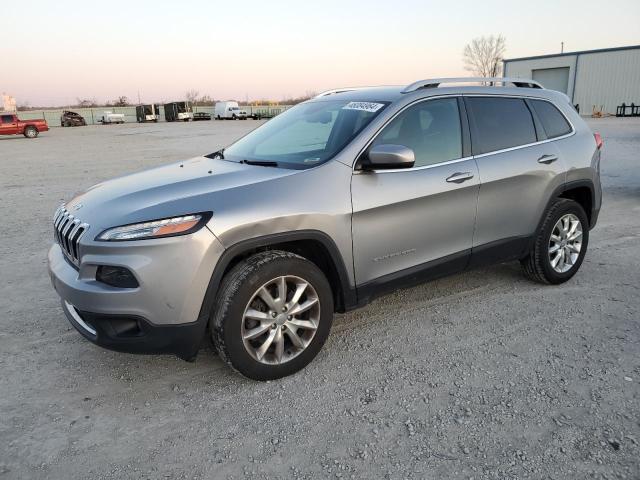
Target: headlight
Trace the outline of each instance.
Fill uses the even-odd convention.
[[[156,238],[188,234],[197,231],[207,222],[211,215],[210,213],[200,213],[139,223],[121,226],[108,229],[99,234],[95,239],[101,241],[121,241]]]

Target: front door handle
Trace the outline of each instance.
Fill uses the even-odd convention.
[[[538,163],[545,164],[549,164],[557,160],[558,159],[557,155],[543,155],[538,159]]]
[[[446,182],[453,183],[461,183],[472,178],[473,178],[473,174],[469,172],[457,172],[446,178]]]

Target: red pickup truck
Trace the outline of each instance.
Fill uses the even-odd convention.
[[[8,114],[0,114],[0,135],[15,135],[22,134],[28,138],[36,138],[40,132],[47,131],[49,130],[46,120],[42,119],[28,120],[23,121],[18,119],[16,115],[12,114]]]

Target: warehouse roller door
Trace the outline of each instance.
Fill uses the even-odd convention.
[[[545,88],[562,92],[566,94],[568,93],[569,72],[569,67],[563,67],[559,68],[537,69],[532,70],[532,74],[533,80],[540,82]]]

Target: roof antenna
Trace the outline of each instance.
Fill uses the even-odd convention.
[[[561,55],[564,51],[564,42],[561,42]]]

